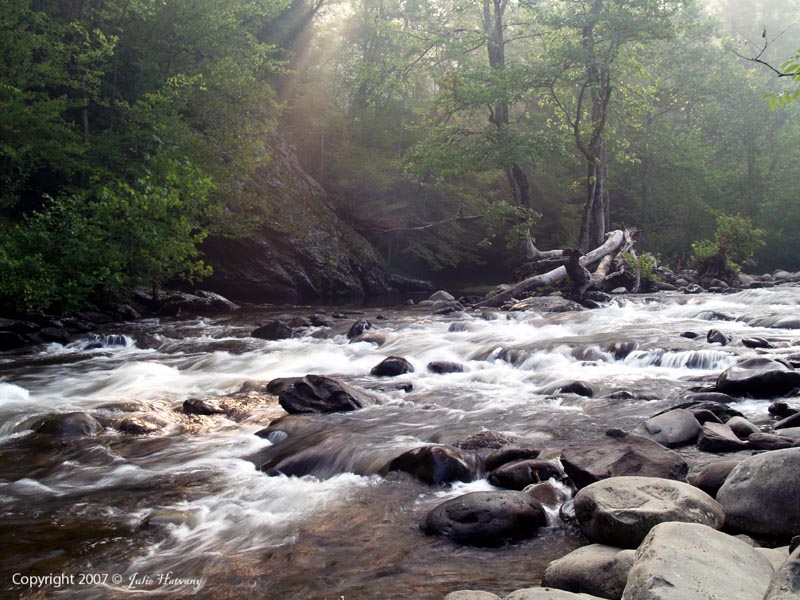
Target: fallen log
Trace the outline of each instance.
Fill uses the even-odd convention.
[[[501,305],[507,300],[535,288],[553,284],[567,277],[567,270],[565,266],[560,266],[546,273],[527,278],[509,289],[494,296],[485,299],[475,305],[477,307],[495,307]],[[592,250],[580,258],[580,266],[586,266],[592,264],[604,257],[619,250],[629,237],[621,230],[615,230],[609,234],[604,244]]]

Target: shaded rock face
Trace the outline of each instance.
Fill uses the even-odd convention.
[[[297,302],[304,299],[385,294],[388,290],[381,261],[368,242],[338,218],[327,201],[324,190],[300,167],[292,147],[280,135],[274,135],[270,140],[271,161],[261,168],[249,184],[258,196],[264,198],[270,215],[266,223],[246,238],[236,239],[217,237],[210,238],[201,246],[206,259],[215,272],[203,283],[204,287],[231,299],[252,302],[284,301]]]
[[[456,450],[442,446],[426,446],[420,448],[416,448],[402,454],[391,461],[381,470],[382,474],[392,471],[402,471],[410,474],[427,483],[435,485],[456,481],[469,482],[472,478],[472,471]]]
[[[717,529],[721,527],[725,518],[721,505],[704,492],[688,484],[664,479],[645,477],[614,477],[591,485],[581,490],[575,497],[576,516],[586,537],[592,541],[621,547],[636,548],[653,527],[659,523],[673,521],[700,523]]]
[[[688,480],[690,484],[696,486],[710,496],[715,498],[717,493],[733,469],[738,465],[740,461],[734,460],[726,460],[708,464],[695,473],[690,474]]]
[[[717,494],[717,499],[724,508],[726,515],[726,525],[752,535],[775,536],[789,538],[800,530],[800,447],[767,452],[744,459],[729,475]]]
[[[735,600],[753,600],[762,598],[769,584],[773,572],[771,563],[747,543],[703,525],[690,523],[662,523],[654,527],[637,550],[623,595],[621,600],[712,600],[716,599]]]
[[[496,547],[508,542],[533,537],[538,529],[546,524],[546,514],[541,505],[527,494],[515,491],[503,492],[473,492],[447,501],[430,511],[422,521],[421,528],[428,535],[442,535],[459,544],[489,547]]]
[[[280,405],[290,414],[305,413],[318,413],[343,412],[355,410],[377,403],[377,399],[368,393],[331,378],[317,375],[307,375],[280,393],[279,398]]]
[[[679,454],[649,439],[617,430],[609,430],[604,438],[578,446],[567,448],[562,452],[561,461],[567,474],[579,488],[609,477],[630,475],[635,476],[658,477],[684,481],[688,470],[688,465]]]

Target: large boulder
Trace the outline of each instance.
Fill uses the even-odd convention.
[[[291,338],[294,334],[294,330],[284,322],[277,320],[271,320],[266,322],[251,333],[251,336],[256,338],[268,340],[277,340]]]
[[[773,572],[771,563],[747,543],[701,524],[668,522],[656,525],[637,549],[633,565],[621,600],[756,600],[761,599],[769,584]]]
[[[621,549],[617,547],[608,546],[600,544],[591,544],[580,548],[549,564],[546,569],[542,581],[542,585],[576,593],[587,593],[612,600],[618,600],[621,596],[627,580],[620,577],[617,567],[617,562]]]
[[[410,450],[393,459],[380,472],[384,474],[393,471],[404,471],[427,483],[436,485],[456,481],[469,482],[473,477],[472,471],[456,449],[443,446],[426,446]]]
[[[730,474],[717,494],[717,499],[726,511],[726,525],[749,534],[763,536],[791,537],[800,531],[800,447],[767,452],[744,459]]]
[[[716,388],[718,392],[740,397],[744,396],[756,398],[775,398],[784,396],[800,386],[800,373],[784,363],[764,357],[758,357],[745,360],[720,374],[716,383]]]
[[[800,549],[796,549],[775,573],[763,600],[797,600],[800,596]]]
[[[507,491],[497,492],[488,491],[469,493],[447,501],[430,511],[421,523],[421,529],[428,535],[443,535],[458,544],[489,547],[496,547],[508,542],[533,537],[539,528],[546,524],[546,513],[540,504],[525,493],[516,491]]]
[[[663,522],[674,521],[700,523],[718,529],[724,524],[725,516],[721,505],[703,491],[688,484],[670,480],[648,477],[614,477],[593,484],[579,491],[575,498],[575,508],[577,519],[586,537],[592,541],[615,546],[636,548],[655,525]]]
[[[609,477],[622,476],[636,476],[657,477],[684,481],[688,470],[688,465],[680,455],[647,438],[618,430],[612,429],[601,439],[563,449],[561,461],[567,474],[579,488]]]
[[[668,447],[679,446],[692,443],[696,440],[700,432],[700,425],[693,413],[685,409],[676,409],[653,417],[640,424],[632,433],[641,435]]]
[[[322,413],[351,411],[378,403],[377,398],[363,390],[358,389],[338,380],[323,376],[309,374],[296,382],[279,394],[279,404],[290,414],[305,413]]]

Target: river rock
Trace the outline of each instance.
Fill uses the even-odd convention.
[[[774,574],[763,600],[797,600],[800,596],[800,549],[795,549],[785,562],[778,568]]]
[[[380,363],[371,369],[370,374],[374,376],[385,377],[393,377],[408,373],[414,372],[414,368],[409,361],[402,357],[393,356],[389,356]]]
[[[671,410],[680,409],[685,409],[695,413],[695,417],[701,411],[711,411],[722,423],[735,416],[743,416],[741,412],[731,408],[729,402],[735,402],[734,398],[725,394],[714,392],[702,392],[689,394],[683,398],[683,402],[668,409],[666,409],[656,414],[663,414]]]
[[[532,448],[513,446],[511,447],[505,446],[491,453],[486,457],[484,466],[487,471],[493,471],[506,464],[518,461],[523,461],[535,459],[539,456],[540,450]]]
[[[202,415],[208,415],[223,414],[224,412],[220,407],[206,400],[198,398],[192,398],[184,401],[182,406],[182,410],[185,414]]]
[[[787,416],[774,424],[772,429],[777,430],[796,427],[800,426],[800,413],[796,413]]]
[[[608,345],[607,350],[613,355],[615,360],[622,360],[639,347],[638,342],[632,341],[625,341],[621,342],[614,342]]]
[[[679,454],[649,439],[633,434],[628,434],[620,430],[612,429],[601,439],[566,448],[562,452],[561,461],[567,474],[579,488],[609,477],[629,475],[684,480],[688,471],[688,465]]]
[[[351,339],[361,335],[365,332],[373,329],[374,328],[370,321],[363,319],[359,319],[353,323],[348,331],[347,335],[348,339]]]
[[[301,379],[300,377],[283,377],[270,380],[267,384],[265,389],[268,394],[278,395],[288,389]]]
[[[728,337],[718,330],[712,329],[708,331],[706,338],[708,343],[717,343],[723,346],[727,345],[730,341]]]
[[[0,331],[0,351],[6,351],[15,350],[24,347],[29,343],[28,340],[19,333],[10,331]]]
[[[532,484],[527,486],[522,491],[549,508],[555,508],[570,499],[570,494],[566,488],[554,485],[551,481]]]
[[[291,338],[294,334],[293,329],[283,322],[278,320],[270,320],[252,332],[250,336],[257,338],[268,340],[278,340]]]
[[[550,393],[561,394],[574,394],[580,396],[591,398],[594,396],[594,391],[590,385],[581,381],[571,381],[571,382],[560,384]]]
[[[446,315],[458,312],[463,312],[465,309],[463,305],[457,301],[452,301],[438,300],[433,303],[431,310],[434,315]]]
[[[460,590],[449,593],[443,600],[501,600],[501,598],[495,594],[488,592],[472,590]]]
[[[306,413],[322,413],[351,411],[378,403],[377,398],[366,392],[353,387],[345,383],[329,377],[310,374],[297,381],[290,387],[279,394],[279,403],[289,414]]]
[[[451,302],[457,300],[454,296],[448,292],[443,290],[440,290],[433,293],[428,299],[433,302],[442,301]]]
[[[798,413],[798,410],[789,406],[786,402],[779,401],[771,404],[768,408],[769,414],[775,417],[781,418],[781,419]]]
[[[62,328],[58,327],[43,327],[36,335],[42,340],[46,342],[57,343],[63,345],[67,344],[70,340],[70,336],[69,332]]]
[[[509,463],[499,467],[491,472],[488,477],[488,481],[493,485],[506,489],[521,490],[531,484],[543,482],[551,478],[560,479],[564,477],[564,472],[561,466],[556,461],[534,460],[523,460]]]
[[[385,344],[388,338],[386,333],[375,331],[368,331],[350,339],[350,343],[354,343],[365,342],[374,344],[379,347]]]
[[[743,417],[733,417],[725,423],[734,433],[739,438],[746,441],[750,435],[762,432],[755,424]]]
[[[598,597],[587,594],[578,594],[552,588],[543,587],[537,588],[526,588],[515,591],[505,597],[504,600],[598,600]]]
[[[580,548],[555,561],[550,562],[545,571],[542,581],[542,586],[551,587],[570,592],[591,594],[603,598],[618,600],[621,596],[627,580],[620,578],[615,568],[621,548],[597,544],[591,544]]]
[[[465,372],[467,368],[463,364],[455,362],[445,361],[433,361],[427,364],[427,370],[433,373],[439,374],[456,373]]]
[[[698,471],[690,474],[688,478],[689,483],[697,487],[710,496],[715,498],[718,491],[732,470],[741,462],[737,460],[725,460],[707,464]]]
[[[753,548],[744,542],[702,524],[669,522],[656,525],[638,548],[622,600],[755,600],[762,598],[772,575],[772,564]]]
[[[650,439],[668,447],[679,446],[692,443],[696,440],[702,428],[692,412],[684,409],[676,409],[653,417],[644,422],[634,429],[633,433]]]
[[[762,338],[754,337],[745,337],[747,338],[742,338],[741,342],[745,347],[753,349],[758,348],[771,348],[772,346],[768,341]]]
[[[540,503],[521,491],[487,491],[469,493],[444,502],[429,512],[421,523],[421,529],[428,535],[443,535],[458,544],[489,547],[496,547],[508,542],[533,537],[538,529],[546,524],[546,514]]]
[[[160,429],[160,425],[142,418],[132,417],[128,417],[120,420],[116,425],[117,430],[123,433],[134,435],[145,435],[155,433]]]
[[[783,449],[792,447],[795,441],[794,439],[780,435],[765,433],[753,433],[748,438],[748,445],[750,449],[755,450],[767,450],[767,451]]]
[[[738,364],[725,370],[718,378],[716,384],[716,389],[720,392],[735,396],[746,396],[756,398],[773,398],[785,396],[800,385],[800,373],[783,363],[766,357],[759,357],[745,360]]]
[[[456,449],[443,446],[425,446],[410,450],[393,459],[379,471],[383,475],[392,471],[402,471],[410,474],[428,484],[436,485],[457,481],[468,482],[473,479],[473,472]]]
[[[592,541],[616,546],[636,548],[655,524],[670,521],[701,523],[717,529],[722,526],[725,518],[722,506],[706,493],[688,484],[670,480],[648,477],[614,477],[593,484],[579,491],[575,498],[576,516],[583,532]]]
[[[103,427],[100,422],[91,415],[84,412],[70,412],[72,413],[57,414],[46,417],[36,422],[32,425],[31,429],[37,433],[64,437],[93,436],[102,431]]]
[[[726,515],[726,525],[749,534],[782,537],[788,538],[800,531],[800,480],[800,447],[767,452],[744,459],[731,473],[717,494],[717,499],[724,508]]]
[[[455,441],[452,445],[458,448],[467,450],[490,449],[500,449],[515,443],[519,441],[517,437],[494,431],[481,431]],[[538,451],[535,456],[525,456],[520,458],[534,458],[538,455]],[[511,460],[517,460],[516,458]]]
[[[746,442],[739,439],[730,427],[725,424],[709,423],[703,424],[697,444],[698,449],[705,452],[734,452],[746,449],[748,447]]]

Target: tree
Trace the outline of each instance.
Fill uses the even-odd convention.
[[[586,164],[585,200],[580,230],[580,247],[585,251],[602,243],[609,224],[610,200],[607,188],[608,170],[608,144],[604,136],[616,82],[620,78],[619,59],[624,52],[635,52],[644,43],[672,36],[672,18],[682,7],[682,1],[654,2],[647,0],[582,0],[562,7],[549,18],[552,28],[546,52],[550,57],[547,71],[549,96],[570,132],[576,147]]]

